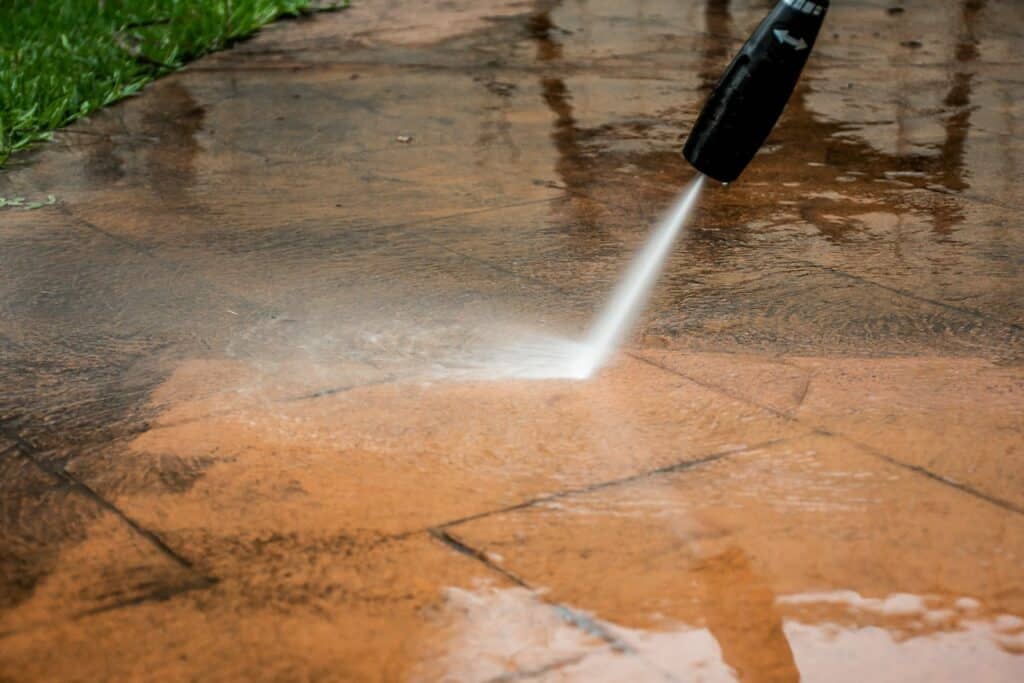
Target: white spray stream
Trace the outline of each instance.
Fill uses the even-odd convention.
[[[679,197],[642,250],[637,254],[609,302],[584,341],[584,351],[573,374],[585,378],[604,365],[628,332],[631,325],[637,318],[663,266],[671,247],[682,230],[700,194],[705,178],[702,174],[696,177]]]
[[[699,197],[705,177],[699,174],[684,190],[658,225],[646,244],[634,258],[604,309],[582,341],[527,333],[520,335],[509,329],[509,335],[520,338],[515,344],[499,346],[461,362],[453,359],[441,363],[439,369],[441,375],[448,378],[459,376],[468,379],[588,379],[608,361],[639,315],[648,296],[663,267],[673,244],[685,225]]]

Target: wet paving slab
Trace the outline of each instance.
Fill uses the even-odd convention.
[[[207,586],[209,582],[147,532],[140,529],[90,490],[59,474],[42,469],[34,460],[19,454],[17,444],[2,453],[2,529],[4,590],[0,626],[2,636],[72,617],[78,617]]]
[[[0,208],[0,679],[17,680],[840,680],[1019,680],[1024,674],[1021,534],[1024,408],[1021,73],[1024,15],[1016,3],[953,0],[837,3],[787,113],[743,178],[729,188],[708,187],[631,339],[608,367],[586,382],[554,378],[657,220],[693,174],[678,152],[708,90],[771,3],[754,0],[383,2],[270,26],[258,38],[206,58],[58,134],[55,142],[15,161],[0,176],[0,194],[55,202],[33,211]]]
[[[977,674],[989,680],[1011,680],[1018,672],[1024,622],[1018,618],[1022,596],[1018,579],[1022,537],[1016,514],[976,503],[971,497],[846,447],[829,437],[809,437],[738,454],[686,471],[660,475],[447,527],[445,531],[527,585],[546,587],[548,599],[586,610],[653,665],[675,672],[705,672],[709,680],[729,679],[729,672],[757,680],[796,680],[800,675],[813,680],[920,680]]]
[[[511,669],[542,669],[603,650],[605,643],[569,625],[536,596],[492,575],[475,561],[453,553],[438,541],[425,537],[396,541],[354,536],[324,537],[316,548],[295,545],[295,538],[275,538],[235,552],[263,559],[274,554],[288,563],[277,570],[223,580],[208,590],[180,594],[161,602],[148,602],[16,634],[5,640],[6,652],[19,652],[20,675],[30,679],[89,680],[135,678],[233,680],[441,680],[454,663],[461,663],[479,680],[494,678]],[[506,642],[487,611],[475,603],[511,592],[498,611],[520,620],[516,629],[524,638]],[[459,658],[464,651],[448,646],[469,635],[487,656]],[[287,558],[302,554],[307,560],[298,564]],[[53,641],[65,644],[56,652],[50,651]]]
[[[639,355],[689,379],[790,418],[813,429],[839,435],[885,460],[915,469],[1010,510],[1021,511],[1021,451],[1018,432],[1024,407],[1021,402],[1019,371],[981,360],[920,357],[909,359],[864,359],[850,360],[792,357],[783,359],[745,358],[699,354],[684,356],[650,348]],[[978,410],[973,397],[982,392],[992,400],[985,410]]]

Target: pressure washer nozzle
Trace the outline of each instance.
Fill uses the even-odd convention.
[[[763,144],[780,116],[795,87],[827,12],[830,0],[780,0],[739,51],[707,101],[683,149],[684,157],[702,173],[723,183],[731,182],[741,174]]]

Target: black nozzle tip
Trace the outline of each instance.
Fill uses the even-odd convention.
[[[684,146],[683,156],[701,173],[723,183],[735,181],[754,157],[775,125],[794,89],[819,32],[829,4],[828,0],[779,0],[738,53],[707,100]]]

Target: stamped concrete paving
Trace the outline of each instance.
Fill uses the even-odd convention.
[[[710,86],[769,3],[717,0],[418,1],[380,0],[334,14],[280,24],[76,125],[0,174],[0,194],[59,199],[51,208],[0,212],[0,680],[717,681],[1018,681],[1024,678],[1024,357],[1024,130],[1024,5],[982,0],[836,2],[803,81],[778,128],[739,184],[709,188],[629,346],[589,382],[529,379],[522,352],[580,336],[653,221],[693,174],[677,152]]]

